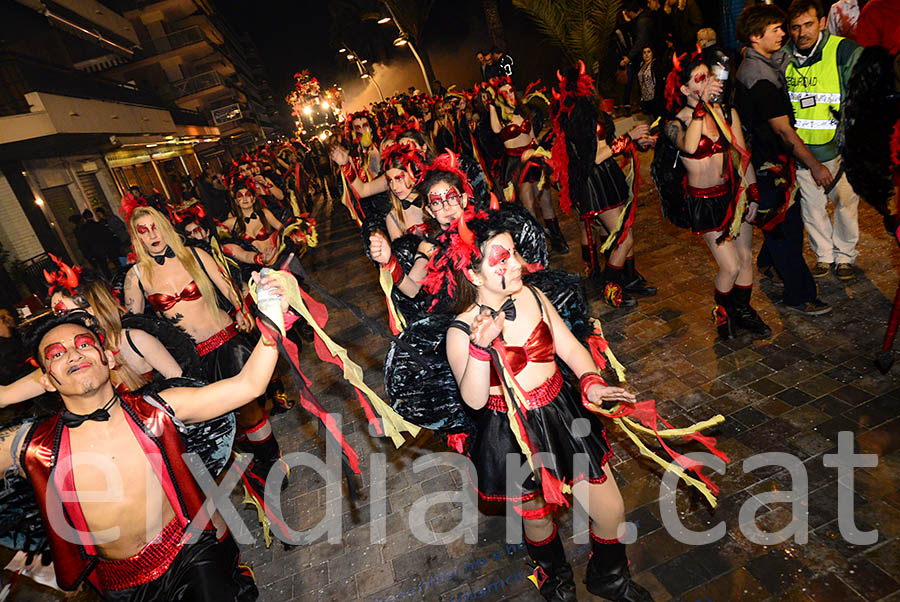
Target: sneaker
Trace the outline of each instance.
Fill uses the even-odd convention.
[[[853,265],[849,263],[836,263],[835,275],[838,279],[846,281],[851,280],[855,278],[855,269]]]
[[[790,309],[808,316],[815,316],[827,314],[832,311],[832,307],[828,304],[816,298],[801,305],[795,306],[785,306]]]
[[[817,262],[811,270],[812,276],[815,278],[821,278],[827,276],[830,272],[832,264],[823,262]]]
[[[771,284],[778,287],[784,287],[784,283],[783,281],[777,272],[771,265],[767,267],[760,270],[761,276],[765,279]]]

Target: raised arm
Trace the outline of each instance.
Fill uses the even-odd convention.
[[[262,336],[239,374],[230,378],[224,379],[201,388],[174,388],[164,391],[160,394],[170,405],[179,419],[186,423],[200,422],[221,416],[240,407],[264,394],[269,383],[278,359],[277,347],[265,343]],[[266,288],[272,293],[282,295],[282,311],[286,311],[288,304],[284,291],[272,276],[268,276],[260,281],[260,288]]]
[[[467,335],[460,329],[453,327],[448,330],[446,347],[448,360],[462,398],[467,405],[476,410],[485,407],[489,396],[491,364],[487,350],[476,347],[475,354],[470,349],[470,342],[485,349],[502,331],[505,316],[502,312],[497,318],[492,318],[486,309],[482,314],[476,316],[471,326],[471,334]]]
[[[502,128],[497,112],[496,106],[492,103],[488,106],[489,110],[489,114],[491,129],[495,134],[499,134],[501,132]]]
[[[152,368],[166,378],[173,378],[182,376],[182,369],[181,367],[159,339],[142,330],[134,329],[130,329],[129,333],[131,341],[136,349],[143,357]]]
[[[143,313],[145,306],[145,299],[142,291],[140,287],[136,266],[133,266],[128,272],[125,279],[124,288],[125,306],[128,311],[135,314],[139,314]]]
[[[46,391],[39,381],[42,372],[38,368],[29,374],[22,377],[8,385],[0,386],[0,407],[4,407],[22,402],[37,397]]]

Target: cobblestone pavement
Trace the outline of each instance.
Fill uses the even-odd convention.
[[[770,339],[717,342],[711,318],[714,262],[702,241],[660,219],[656,197],[644,183],[635,227],[638,266],[660,292],[631,311],[613,311],[600,304],[596,289],[588,287],[591,304],[617,354],[629,371],[629,386],[643,399],[657,399],[661,413],[678,427],[720,413],[728,418],[714,433],[732,460],[724,475],[712,475],[722,488],[719,507],[713,510],[681,486],[677,497],[679,516],[687,527],[700,530],[724,521],[727,534],[718,541],[697,547],[679,543],[660,525],[660,469],[639,458],[635,448],[611,428],[614,471],[639,538],[629,549],[632,573],[660,602],[900,600],[900,510],[897,406],[900,399],[900,366],[883,377],[871,362],[880,345],[897,282],[898,247],[882,230],[880,217],[863,203],[858,279],[846,285],[830,276],[819,281],[821,297],[836,308],[831,314],[813,319],[791,313],[778,304],[779,289],[757,281],[752,301],[774,332]],[[414,536],[408,524],[411,506],[426,492],[461,489],[463,477],[447,466],[415,470],[415,460],[446,447],[425,435],[396,452],[390,443],[370,436],[355,397],[334,366],[321,363],[307,347],[301,360],[316,394],[330,411],[342,413],[349,440],[362,457],[361,500],[353,504],[343,497],[341,543],[323,541],[287,550],[281,544],[244,546],[243,558],[254,568],[263,601],[302,600],[536,601],[541,599],[526,578],[527,558],[523,548],[504,544],[502,508],[481,506],[474,544],[459,540],[447,545],[426,545]],[[337,202],[317,207],[321,244],[303,260],[312,277],[333,293],[360,306],[370,316],[387,321],[376,272],[362,254],[358,231]],[[808,512],[809,527],[794,539],[768,546],[752,543],[742,528],[741,506],[759,505],[754,523],[772,533],[791,521],[791,505],[772,501],[767,494],[793,489],[791,474],[771,465],[745,474],[741,464],[746,457],[763,451],[788,453],[803,460],[810,493],[796,508]],[[823,465],[823,456],[836,451],[839,431],[854,432],[856,452],[876,455],[878,465],[855,469],[855,523],[860,530],[878,529],[877,543],[863,547],[844,542],[838,522],[838,494],[851,484]],[[386,340],[372,335],[346,311],[332,308],[328,331],[365,370],[366,381],[380,393]],[[287,522],[295,529],[309,529],[325,516],[325,482],[309,468],[296,468],[282,499]],[[321,458],[324,449],[313,418],[299,409],[273,419],[284,452],[309,452]],[[373,544],[369,526],[373,453],[386,457],[385,540]],[[572,271],[581,270],[577,222],[566,217],[561,221],[573,251],[551,261]],[[570,512],[562,520],[561,530],[579,582],[587,561],[586,546],[573,544]],[[461,513],[451,504],[431,507],[425,518],[438,533],[455,527]],[[241,511],[247,525],[256,525],[253,511]],[[579,598],[592,599],[579,583]]]

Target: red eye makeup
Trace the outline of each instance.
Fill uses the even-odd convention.
[[[493,267],[504,261],[508,260],[510,256],[510,252],[504,247],[497,245],[493,245],[489,254],[488,263],[490,267]]]
[[[707,78],[707,74],[703,73],[699,73],[694,76],[694,79],[695,83],[700,83],[704,82]]]

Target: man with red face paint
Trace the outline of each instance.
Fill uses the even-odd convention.
[[[186,450],[181,435],[185,424],[206,421],[229,413],[264,392],[277,360],[277,349],[260,340],[242,371],[233,377],[201,388],[170,388],[153,395],[117,394],[110,380],[110,370],[115,367],[115,356],[104,348],[88,314],[70,313],[47,321],[36,329],[28,343],[43,372],[40,380],[45,390],[58,392],[65,407],[51,417],[0,432],[0,471],[14,467],[31,482],[49,540],[57,582],[62,589],[74,590],[85,581],[107,601],[251,601],[258,595],[249,570],[239,565],[238,549],[224,525],[204,507],[204,495],[182,456]],[[271,293],[284,294],[274,277],[263,278],[260,285]],[[81,491],[94,493],[93,497],[79,496]]]

